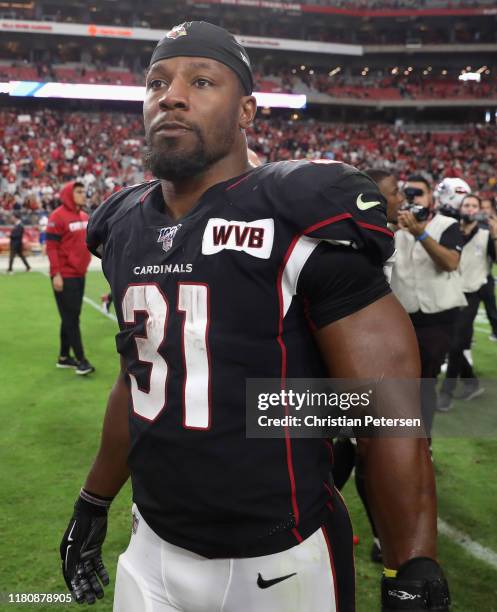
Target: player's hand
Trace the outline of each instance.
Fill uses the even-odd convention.
[[[52,280],[53,287],[56,292],[62,292],[64,283],[63,282],[63,278],[59,272],[58,274],[54,275],[53,279]]]
[[[389,578],[383,577],[381,586],[382,592],[382,612],[394,612],[400,610],[407,610],[414,612],[432,611],[441,612],[449,612],[450,596],[447,581],[440,566],[432,559],[425,557],[416,557],[403,564],[399,569],[395,578]]]
[[[424,231],[428,221],[419,222],[411,211],[407,210],[402,210],[398,212],[398,222],[400,227],[408,231],[415,237],[420,236]]]
[[[95,604],[96,599],[104,596],[102,585],[107,586],[109,582],[109,577],[101,558],[101,549],[107,532],[107,514],[111,498],[100,498],[83,490],[75,505],[73,514],[60,545],[60,553],[62,561],[62,570],[65,581],[75,600],[79,603]],[[94,499],[97,503],[93,503],[88,499]]]

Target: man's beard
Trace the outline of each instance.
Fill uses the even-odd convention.
[[[158,139],[154,141],[147,135],[143,158],[145,167],[150,170],[155,177],[174,182],[180,181],[200,175],[215,163],[227,155],[231,149],[235,138],[233,129],[224,129],[215,140],[214,146],[209,150],[206,145],[203,135],[196,126],[191,126],[191,130],[196,136],[196,144],[190,150],[177,150],[176,146],[179,139]]]

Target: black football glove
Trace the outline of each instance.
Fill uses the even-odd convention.
[[[79,497],[74,506],[74,512],[60,545],[60,553],[62,561],[62,570],[65,581],[75,600],[79,603],[95,604],[96,598],[103,598],[104,592],[101,583],[105,586],[109,584],[109,577],[101,558],[101,549],[107,532],[107,514],[112,498],[104,498],[88,492],[82,489]]]
[[[408,610],[412,612],[422,612],[426,611],[441,612],[449,612],[450,596],[447,581],[438,563],[432,559],[425,557],[416,557],[405,562],[399,569],[395,578],[383,577],[381,586],[382,594],[382,612],[394,612],[400,610]]]

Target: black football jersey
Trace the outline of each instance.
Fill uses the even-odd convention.
[[[351,249],[377,268],[393,253],[392,233],[386,227],[386,205],[373,180],[346,164],[297,161],[269,164],[209,188],[187,215],[172,223],[165,209],[159,180],[124,189],[107,200],[93,215],[88,226],[88,247],[102,258],[103,271],[112,289],[119,326],[117,349],[126,362],[131,398],[129,409],[131,444],[129,460],[134,500],[147,523],[164,540],[208,557],[245,557],[274,553],[293,546],[316,530],[330,510],[329,451],[321,439],[247,439],[245,432],[245,381],[249,378],[287,378],[327,376],[312,335],[299,286],[311,287],[313,282],[303,282],[306,264],[314,257],[313,268],[319,268],[320,249]],[[341,300],[341,317],[363,306],[347,296]],[[334,277],[335,269],[324,270],[327,277]]]

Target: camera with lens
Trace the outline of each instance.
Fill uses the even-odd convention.
[[[401,210],[409,210],[413,215],[417,221],[426,221],[429,216],[429,208],[414,204],[415,198],[423,195],[423,191],[421,189],[414,187],[405,187],[404,190],[404,194],[406,198],[406,205],[403,206]]]
[[[483,213],[480,212],[473,215],[463,214],[461,215],[461,219],[463,222],[470,223],[475,221],[479,223],[487,223],[488,225],[488,220],[487,216]]]

